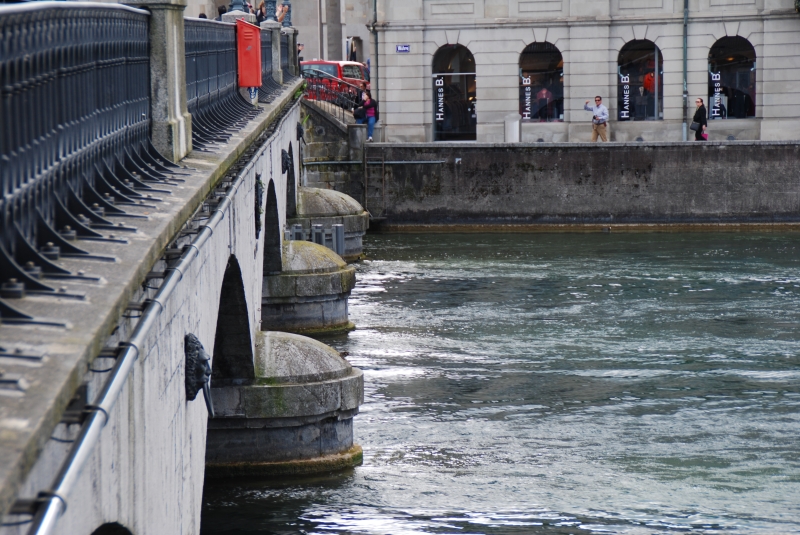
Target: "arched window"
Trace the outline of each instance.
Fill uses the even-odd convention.
[[[658,120],[663,119],[663,57],[658,47],[652,42],[648,40],[633,40],[624,45],[618,56],[618,120],[622,121],[635,120]]]
[[[756,77],[756,55],[753,46],[743,37],[722,37],[710,49],[708,62],[709,66],[708,106],[710,119],[739,118],[755,117]]]
[[[520,113],[523,121],[547,122],[558,121],[563,121],[563,58],[557,47],[550,43],[543,42],[528,45],[520,55],[519,66],[520,86],[519,95]]]
[[[477,119],[476,110],[476,82],[474,57],[466,47],[459,45],[445,45],[436,52],[433,62],[434,141],[475,140]]]

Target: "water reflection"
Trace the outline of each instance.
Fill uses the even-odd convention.
[[[364,448],[365,464],[350,473],[303,480],[237,482],[206,488],[202,534],[299,533],[431,534],[446,533],[715,533],[800,532],[800,449],[796,446],[800,415],[799,317],[800,313],[800,235],[692,234],[590,235],[485,235],[371,236],[366,243],[372,260],[359,267],[359,283],[351,299],[351,318],[360,328],[346,337],[327,340],[366,372],[366,399],[356,422],[356,439]]]

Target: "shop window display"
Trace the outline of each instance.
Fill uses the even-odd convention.
[[[564,92],[563,57],[557,47],[550,43],[544,42],[529,44],[520,55],[519,66],[520,85],[519,90],[519,109],[523,121],[534,122],[546,122],[563,121],[564,115],[563,100]]]
[[[709,54],[709,66],[708,107],[710,120],[734,118],[748,118],[755,117],[756,77],[756,55],[753,46],[744,38],[736,36],[720,38],[711,48]]]
[[[618,59],[618,121],[643,120],[663,120],[663,58],[660,50],[654,43],[648,40],[634,40],[625,44],[619,54]]]
[[[434,141],[475,140],[477,120],[476,107],[476,82],[474,57],[466,47],[459,45],[444,45],[435,53],[433,61],[433,107]]]

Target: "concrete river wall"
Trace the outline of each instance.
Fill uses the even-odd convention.
[[[380,165],[385,179],[385,227],[428,224],[468,225],[472,224],[567,225],[624,223],[633,224],[800,223],[800,172],[797,165],[800,146],[797,142],[744,142],[688,143],[532,144],[478,144],[474,143],[422,144],[378,144],[367,146],[367,172],[376,177]]]

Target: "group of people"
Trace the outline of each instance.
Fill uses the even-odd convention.
[[[361,82],[359,92],[356,96],[355,105],[353,113],[357,124],[367,124],[367,141],[372,143],[375,124],[379,118],[378,103],[372,96],[371,91],[366,87],[366,83]]]
[[[267,8],[264,0],[261,1],[257,9],[254,9],[252,4],[246,1],[246,6],[249,13],[256,15],[257,24],[260,24],[268,19]],[[275,15],[275,20],[280,23],[282,23],[290,8],[282,3],[277,5]],[[227,12],[227,8],[224,4],[218,7],[218,17],[214,20],[218,21],[222,21],[222,16]],[[198,18],[208,18],[205,14],[201,13]]]
[[[593,113],[592,122],[592,142],[596,142],[598,137],[604,142],[608,142],[607,125],[609,118],[609,113],[607,107],[603,105],[601,96],[596,96],[594,106],[590,106],[590,102],[588,99],[585,103],[584,109]],[[708,139],[707,128],[708,124],[707,117],[707,112],[703,98],[698,97],[695,102],[696,106],[696,110],[692,120],[691,128],[695,134],[695,141],[704,141]]]

